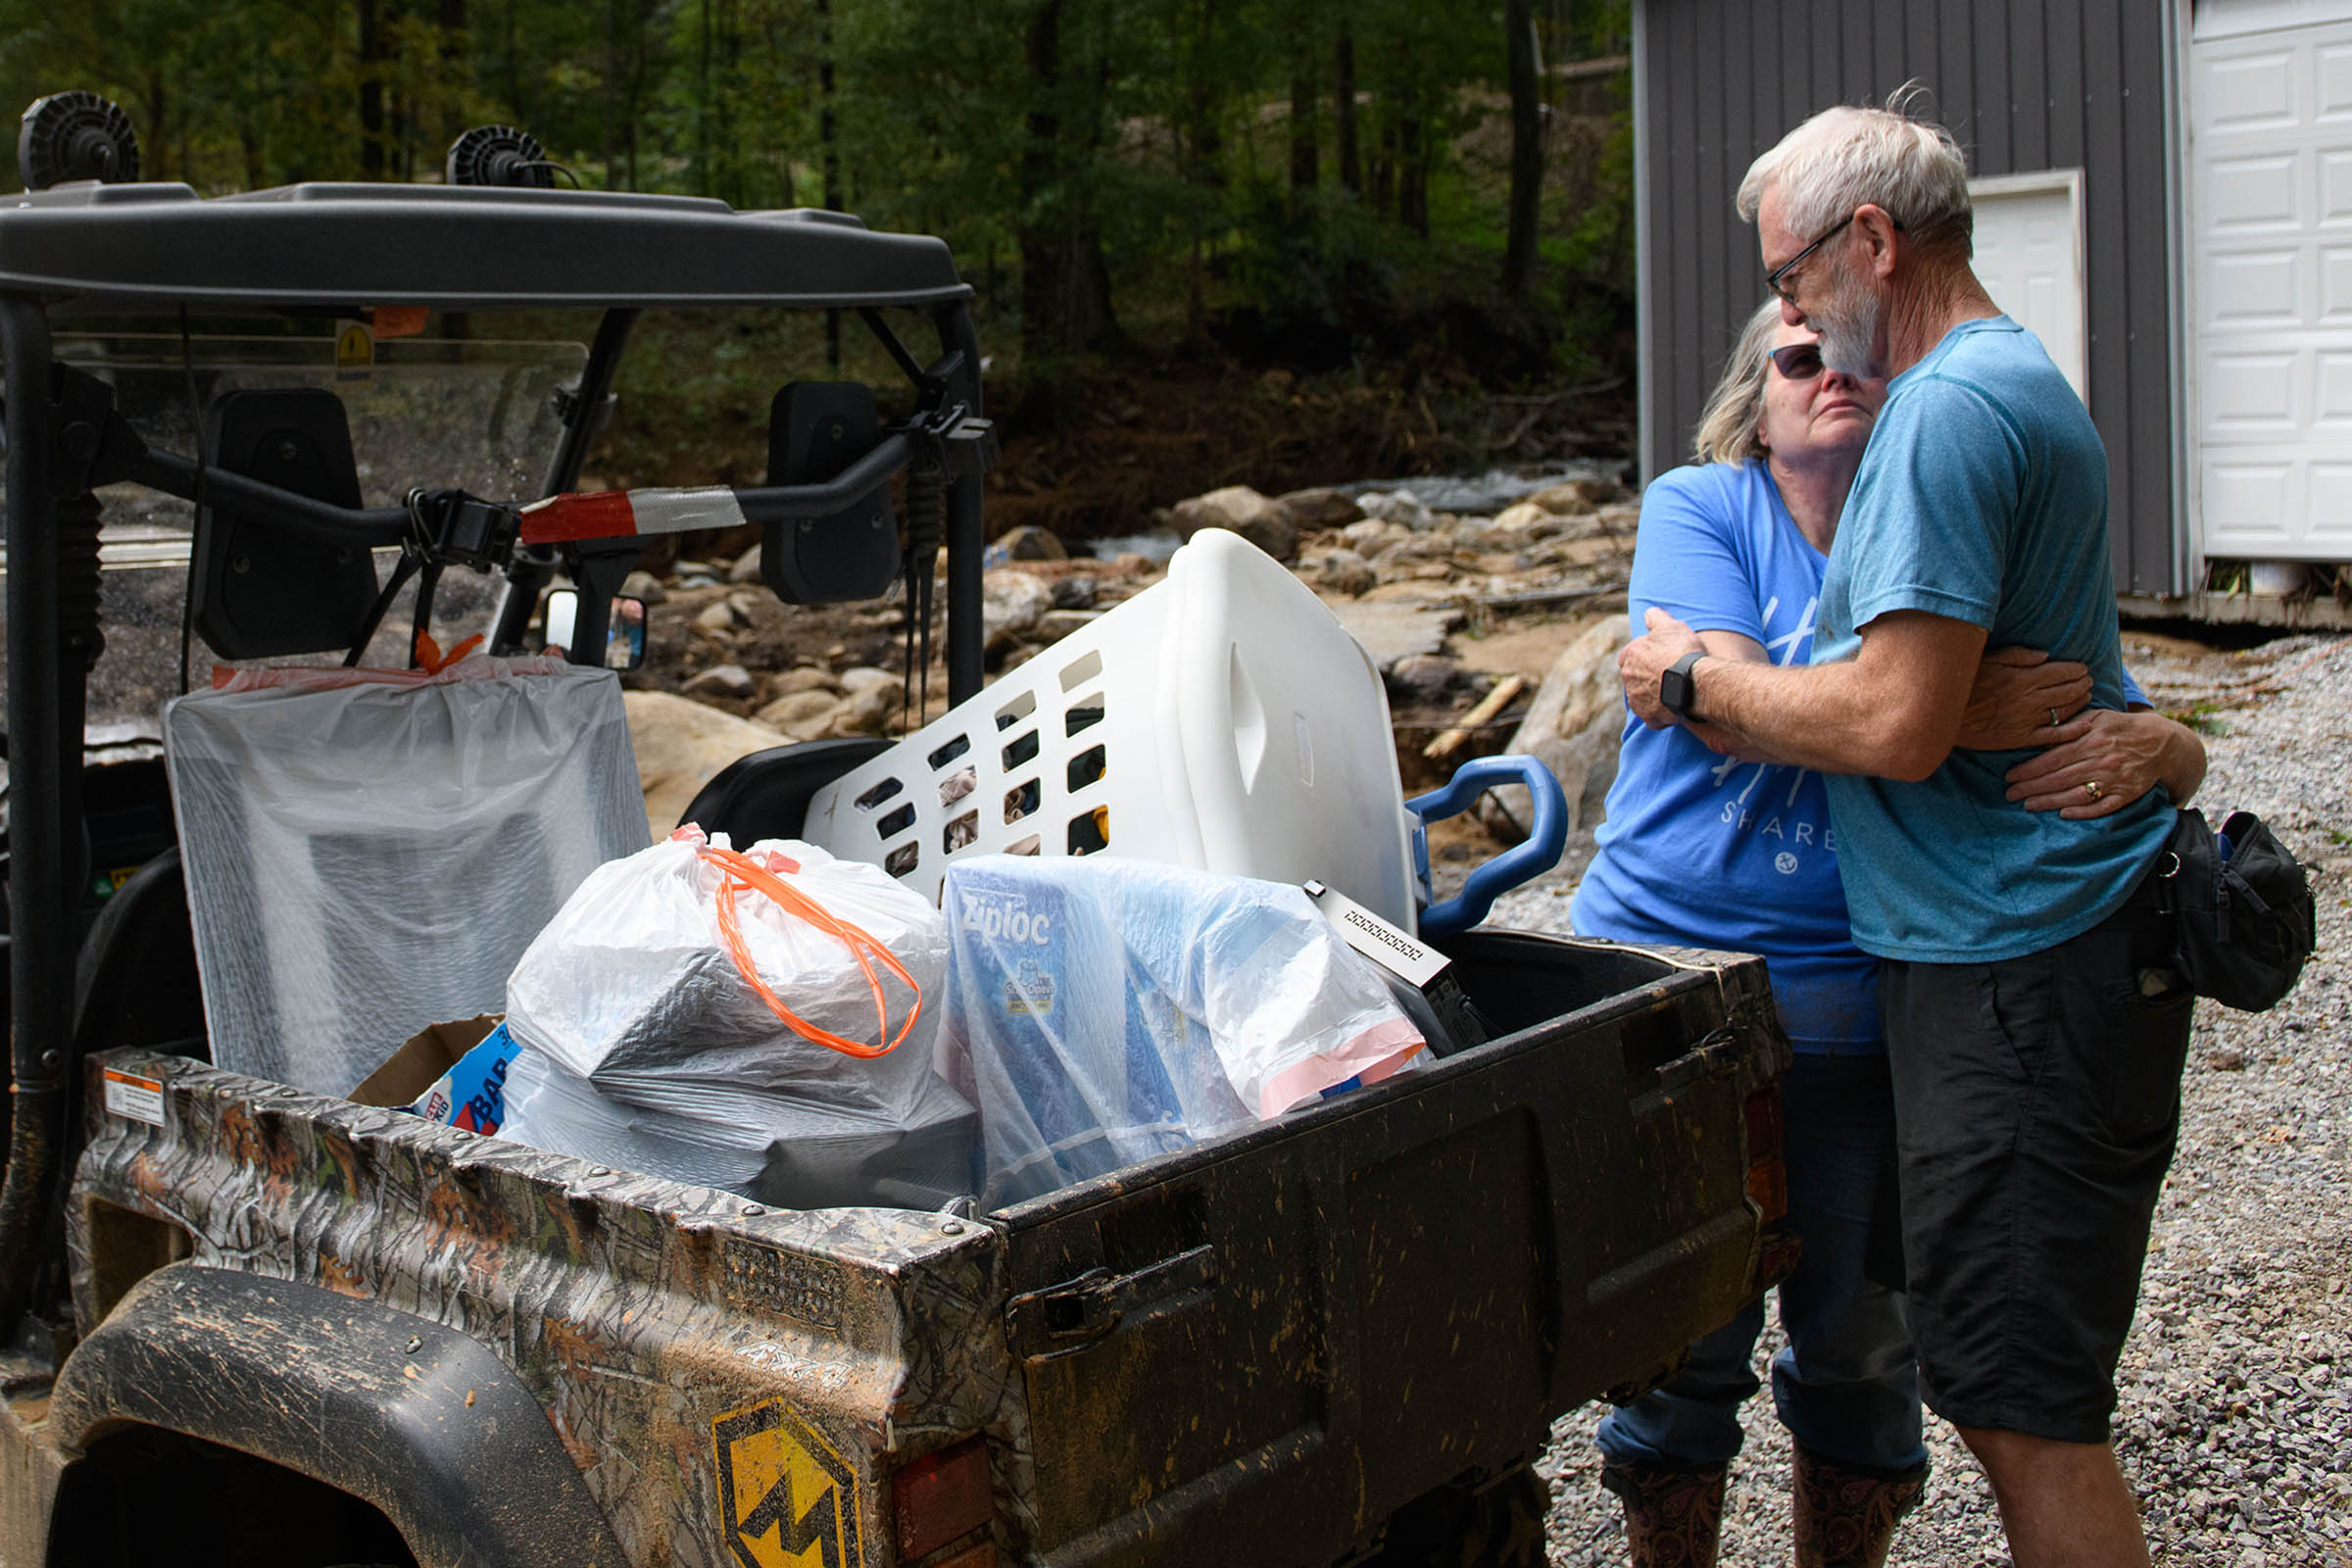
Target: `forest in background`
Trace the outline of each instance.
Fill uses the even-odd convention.
[[[468,125],[509,122],[536,136],[567,180],[584,186],[715,196],[741,208],[822,206],[947,238],[979,298],[1000,408],[1035,429],[1096,403],[1100,381],[1213,363],[1319,385],[1376,386],[1453,411],[1480,393],[1509,397],[1631,375],[1634,259],[1624,0],[0,0],[0,103],[83,87],[122,104],[142,138],[143,177],[185,180],[207,193],[312,179],[438,179],[446,148]]]

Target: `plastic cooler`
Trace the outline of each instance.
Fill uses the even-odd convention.
[[[1206,528],[1174,554],[1165,578],[1037,656],[906,740],[816,793],[808,806],[804,836],[841,857],[875,862],[936,902],[946,864],[959,857],[989,853],[1077,855],[1100,852],[1284,882],[1322,881],[1409,932],[1416,928],[1416,894],[1425,879],[1412,813],[1404,807],[1384,684],[1369,655],[1292,572],[1233,532]],[[1556,780],[1529,759],[1510,759],[1504,774],[1533,788],[1539,821],[1534,837],[1473,877],[1486,899],[1558,858],[1565,817]]]

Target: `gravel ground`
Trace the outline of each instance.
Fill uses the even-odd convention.
[[[2180,1150],[2157,1216],[2137,1320],[2119,1374],[2118,1455],[2141,1497],[2156,1564],[2352,1564],[2352,638],[2294,636],[2232,655],[2164,638],[2127,633],[2127,661],[2158,705],[2204,727],[2212,764],[2198,803],[2212,820],[2234,808],[2256,809],[2317,875],[2322,948],[2294,995],[2268,1015],[2243,1015],[2201,1003],[2184,1087]],[[2006,1564],[2009,1559],[1987,1486],[1948,1427],[1930,1417],[1934,1468],[1926,1500],[1897,1537],[1891,1564]],[[1617,1505],[1599,1491],[1591,1440],[1600,1406],[1564,1418],[1543,1466],[1555,1485],[1549,1555],[1555,1565],[1624,1562]],[[1788,1448],[1762,1396],[1744,1412],[1754,1444],[1735,1472],[1722,1551],[1726,1564],[1788,1561]],[[1566,928],[1566,904],[1556,888],[1529,888],[1498,911],[1497,922]]]

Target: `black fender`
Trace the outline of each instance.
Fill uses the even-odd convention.
[[[364,1498],[393,1523],[424,1568],[628,1568],[621,1549],[536,1396],[488,1348],[460,1332],[368,1300],[347,1298],[318,1287],[178,1262],[143,1277],[67,1359],[54,1384],[49,1419],[59,1445],[75,1457],[114,1431],[138,1424],[183,1434],[248,1453]]]

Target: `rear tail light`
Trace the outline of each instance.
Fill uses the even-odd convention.
[[[988,1524],[995,1515],[989,1460],[984,1441],[976,1436],[918,1459],[896,1472],[893,1478],[897,1554],[901,1563],[910,1563]],[[995,1557],[993,1545],[982,1544],[936,1568],[993,1568]]]
[[[1769,1222],[1784,1218],[1788,1209],[1787,1176],[1783,1156],[1782,1101],[1777,1084],[1753,1092],[1744,1102],[1747,1162],[1746,1191],[1759,1209],[1762,1219]]]

